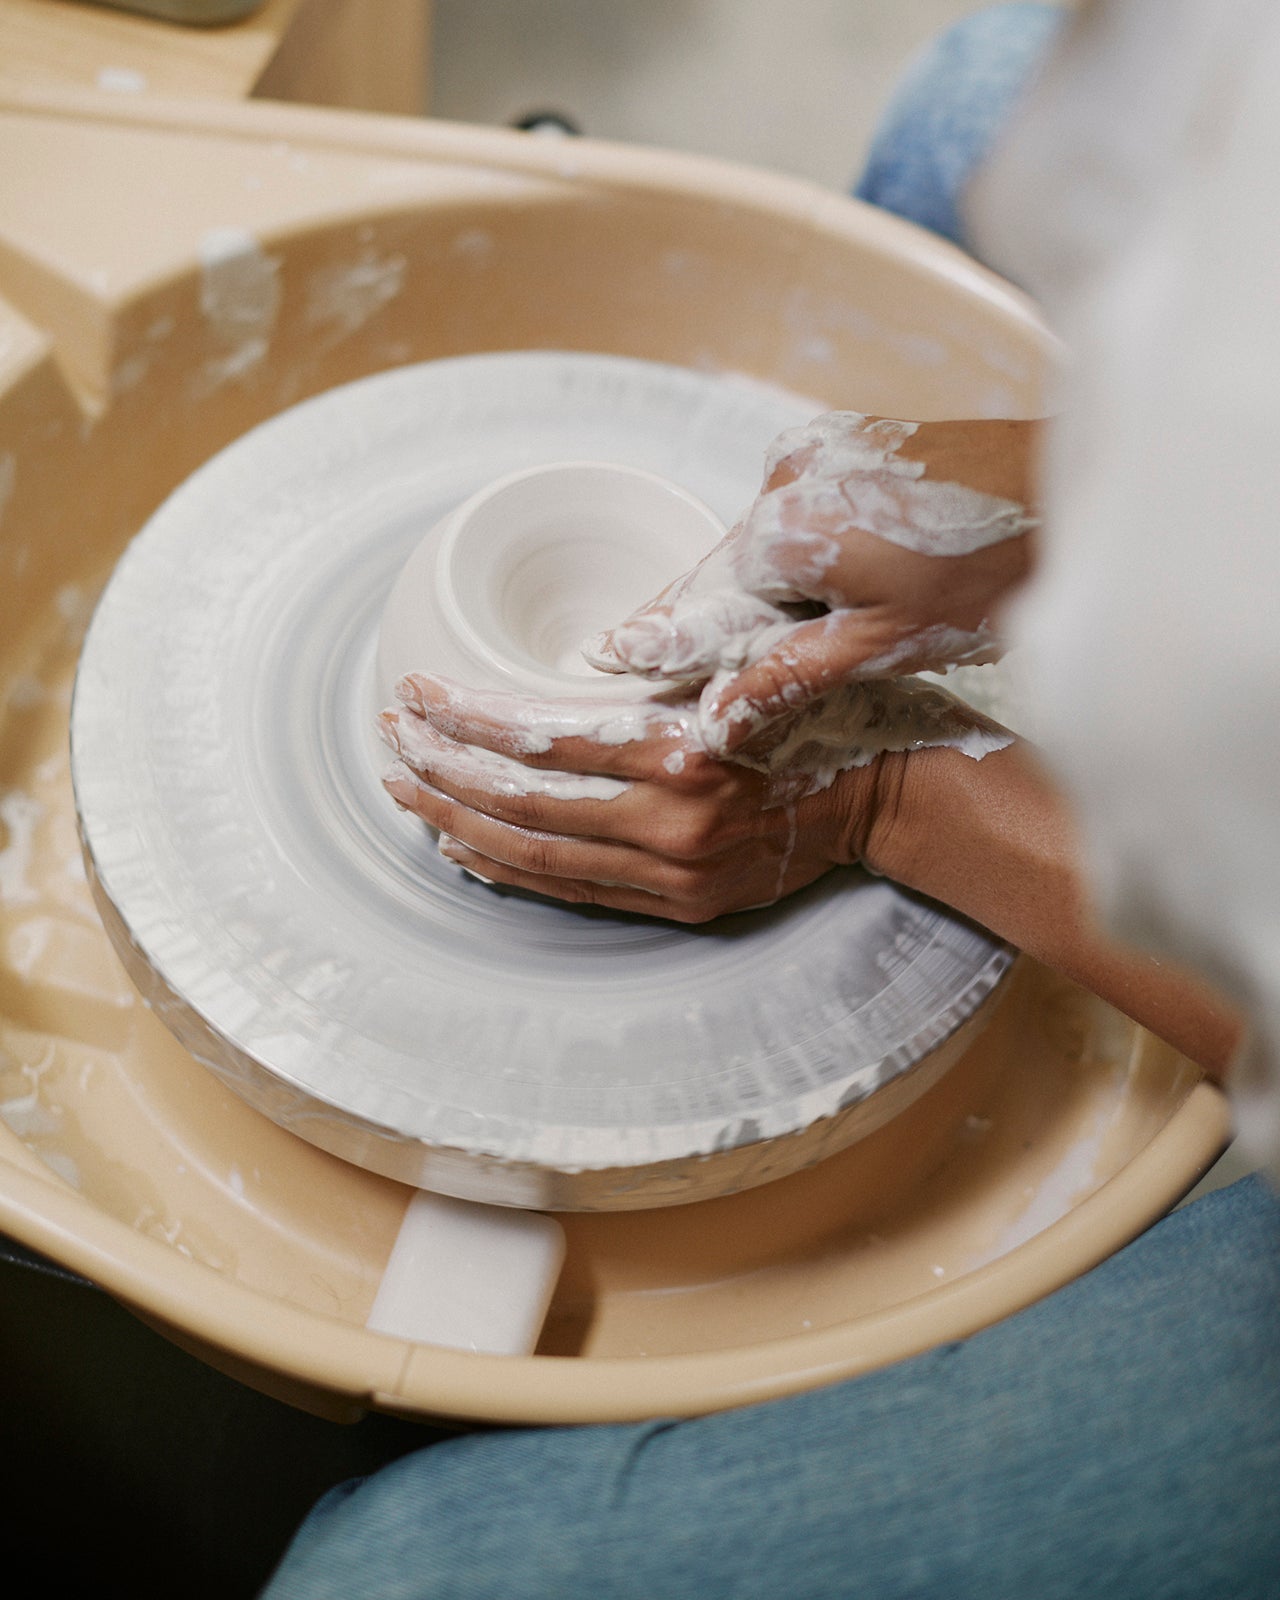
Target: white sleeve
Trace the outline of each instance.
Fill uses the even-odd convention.
[[[1236,1118],[1242,1149],[1280,1173],[1280,185],[1280,20],[1274,6],[1121,0],[1129,44],[1141,45],[1142,20],[1160,30],[1126,106],[1113,103],[1125,74],[1083,76],[1074,99],[1067,63],[1051,80],[1045,114],[1028,105],[1024,156],[997,160],[976,199],[990,236],[1016,245],[1032,237],[1026,151],[1057,160],[1056,227],[1074,216],[1086,237],[1067,271],[1045,262],[1050,310],[1071,352],[1047,463],[1047,552],[1015,625],[1031,665],[1037,732],[1078,805],[1099,895],[1120,930],[1192,960],[1242,1003],[1252,1023],[1253,1042],[1236,1077]],[[1139,150],[1117,141],[1118,171],[1107,176],[1099,129],[1131,117],[1145,94],[1162,133]],[[1087,129],[1091,159],[1072,165],[1068,147]],[[1033,248],[1022,281],[1037,289]]]

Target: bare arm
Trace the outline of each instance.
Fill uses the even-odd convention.
[[[1223,1000],[1196,974],[1110,939],[1092,911],[1084,885],[1074,827],[1068,811],[1026,745],[1014,744],[975,763],[945,748],[882,758],[864,846],[865,859],[873,868],[956,909],[1104,999],[1176,1047],[1217,1079],[1224,1076],[1240,1040],[1241,1024]]]

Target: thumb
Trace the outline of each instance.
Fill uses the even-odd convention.
[[[885,670],[881,663],[894,655],[894,639],[884,616],[871,610],[839,610],[792,625],[781,637],[775,634],[760,657],[738,670],[719,671],[700,697],[699,721],[703,738],[710,753],[726,757],[740,750],[771,724],[797,715],[830,692],[858,678],[897,674],[897,663]]]
[[[722,669],[737,670],[749,660],[752,644],[763,630],[791,624],[791,618],[774,604],[741,590],[718,589],[707,592],[689,592],[670,604],[633,615],[606,635],[589,641],[583,651],[594,666],[612,663],[612,671],[624,670],[646,678],[661,678],[684,682],[704,682]]]

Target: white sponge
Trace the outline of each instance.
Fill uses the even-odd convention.
[[[495,1354],[531,1354],[536,1345],[565,1255],[565,1235],[559,1223],[546,1214],[486,1205],[420,1192],[409,1203],[367,1321],[369,1329],[417,1342]]]

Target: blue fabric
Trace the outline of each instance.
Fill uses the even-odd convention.
[[[707,1600],[1069,1600],[1275,1600],[1280,1581],[1280,1200],[1254,1177],[1182,1208],[1088,1276],[990,1330],[872,1375],[793,1398],[704,1418],[642,1425],[471,1434],[430,1446],[326,1497],[307,1520],[267,1592],[271,1600],[525,1600],[665,1600],[682,1595]]]
[[[1093,1273],[985,1333],[866,1377],[796,1397],[706,1418],[631,1426],[476,1433],[433,1444],[326,1496],[303,1523],[263,1600],[679,1600],[1078,1600],[1280,1600],[1280,1200],[1256,1178],[1180,1209]],[[1018,3],[968,17],[913,64],[875,141],[859,195],[962,242],[957,198],[1061,20],[1057,8]]]
[[[925,47],[908,66],[875,133],[855,196],[913,221],[960,244],[967,244],[960,207],[968,180],[981,163],[1048,50],[1067,13],[1056,5],[1017,3],[991,7],[967,17]]]

